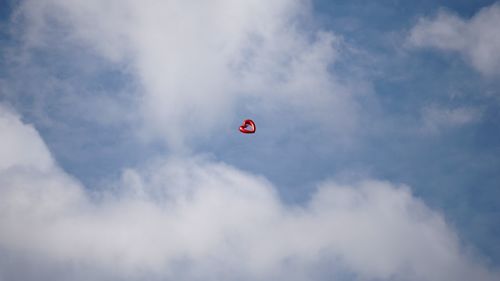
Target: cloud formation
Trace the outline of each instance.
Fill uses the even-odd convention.
[[[423,108],[421,112],[422,117],[422,126],[420,129],[422,133],[434,134],[438,133],[449,128],[455,128],[476,123],[480,120],[482,113],[480,109],[472,107],[444,108],[434,104]]]
[[[186,3],[182,1],[79,1],[44,0],[39,1],[25,1],[17,11],[15,21],[22,32],[22,41],[27,49],[44,47],[55,41],[69,48],[76,46],[86,46],[86,50],[122,67],[140,86],[138,94],[140,116],[144,119],[140,133],[144,136],[164,138],[175,149],[186,148],[186,140],[213,132],[230,124],[237,108],[265,118],[276,112],[293,112],[294,119],[299,118],[319,125],[323,128],[335,132],[349,133],[357,127],[357,105],[348,84],[339,81],[328,68],[337,58],[342,40],[330,32],[315,30],[309,1],[232,1],[224,0],[208,3]]]
[[[329,179],[317,185],[311,197],[296,205],[287,204],[279,196],[275,186],[263,177],[208,158],[179,153],[169,157],[160,156],[145,166],[124,169],[119,180],[107,183],[106,189],[96,190],[82,184],[59,167],[38,132],[11,110],[0,108],[0,280],[359,280],[499,280],[498,272],[468,250],[440,213],[430,208],[412,194],[408,186],[363,178],[349,184]],[[28,0],[22,2],[14,14],[12,28],[21,45],[13,60],[24,65],[20,74],[34,74],[21,82],[35,98],[42,100],[51,92],[47,116],[63,108],[105,126],[140,117],[142,122],[134,127],[140,137],[165,139],[175,153],[189,147],[189,140],[228,127],[237,109],[262,118],[278,119],[278,112],[345,136],[357,129],[359,114],[355,85],[337,76],[331,66],[340,56],[345,42],[333,33],[316,29],[309,1],[236,1],[222,0],[206,3],[187,1],[126,1]],[[119,95],[87,96],[87,91],[114,91],[96,80],[99,70],[110,66],[138,84],[131,105],[121,107]],[[432,107],[422,113],[431,126],[452,126],[474,122],[475,115],[464,109],[448,111]],[[37,69],[44,53],[52,49],[65,54]],[[83,69],[61,73],[61,57],[69,59]],[[66,112],[54,118],[70,127],[75,125]],[[2,85],[2,94],[17,95],[16,89]],[[83,149],[72,155],[91,154],[96,151]]]
[[[13,114],[11,110],[0,104],[0,131],[7,132],[10,133],[2,134],[0,150],[0,169],[4,170],[16,166],[32,167],[38,170],[49,170],[54,164],[49,152],[36,130],[31,127],[22,126],[22,124],[18,117]]]
[[[411,195],[408,187],[370,180],[348,185],[327,181],[319,185],[309,201],[303,205],[286,205],[279,199],[273,186],[263,178],[236,169],[228,165],[201,158],[171,159],[153,163],[147,168],[126,170],[114,189],[93,194],[53,164],[50,155],[32,126],[21,123],[16,115],[2,108],[0,116],[0,138],[25,141],[2,143],[0,175],[0,277],[5,280],[83,280],[89,278],[104,280],[208,280],[332,280],[497,280],[499,276],[490,271],[461,246],[456,235],[439,214]],[[19,157],[10,157],[10,153],[16,153]]]
[[[465,19],[455,14],[448,11],[441,11],[435,16],[431,18],[420,18],[417,24],[411,29],[408,41],[412,45],[416,47],[429,47],[447,51],[453,51],[458,53],[477,70],[483,74],[488,76],[500,74],[500,35],[497,28],[500,23],[500,5],[496,3],[482,9],[469,19]]]

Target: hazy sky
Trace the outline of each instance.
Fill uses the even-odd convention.
[[[500,1],[386,1],[226,0],[205,1],[115,0],[2,0],[0,13],[0,280],[454,280],[500,280],[500,52]],[[246,118],[255,120],[257,133],[242,135],[237,129]]]

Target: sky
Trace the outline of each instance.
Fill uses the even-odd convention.
[[[0,280],[315,280],[500,280],[500,64],[500,1],[455,1],[218,0],[214,1],[106,0],[0,0]],[[238,129],[244,119],[255,120],[256,134],[242,135]]]

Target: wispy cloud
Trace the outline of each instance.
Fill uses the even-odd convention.
[[[480,121],[481,115],[480,109],[472,107],[444,108],[434,105],[429,105],[431,106],[424,107],[421,112],[422,124],[421,131],[425,133],[435,134],[443,131],[444,130],[455,128],[476,123]]]
[[[411,30],[408,40],[410,44],[416,47],[429,47],[449,51],[454,51],[459,53],[469,63],[477,70],[483,74],[490,76],[500,74],[500,35],[497,28],[500,23],[500,5],[496,3],[492,5],[484,8],[478,12],[470,19],[465,19],[451,12],[442,10],[435,16],[430,18],[426,17],[420,18],[418,22]]]
[[[135,1],[71,1],[46,0],[42,1],[24,1],[16,16],[17,27],[22,31],[24,45],[27,49],[50,45],[55,39],[68,49],[85,45],[88,51],[122,67],[137,82],[138,112],[143,121],[141,134],[164,139],[172,146],[187,148],[186,141],[193,137],[201,137],[229,124],[235,116],[235,109],[243,106],[254,115],[268,116],[269,112],[286,108],[299,118],[319,124],[325,129],[340,133],[347,134],[356,128],[358,111],[354,95],[347,83],[340,82],[328,68],[337,59],[340,40],[333,33],[314,29],[310,4],[306,1],[278,1],[271,4],[264,1],[246,1],[235,3],[228,1],[193,5],[177,1],[164,2],[156,1],[139,2]]]

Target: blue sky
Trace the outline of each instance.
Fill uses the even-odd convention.
[[[112,1],[43,1],[3,1],[1,12],[0,103],[5,119],[4,138],[23,140],[26,133],[34,141],[4,147],[0,166],[6,190],[16,190],[17,179],[30,180],[48,190],[38,172],[18,175],[16,168],[28,166],[84,194],[73,195],[89,212],[63,206],[55,212],[64,218],[75,212],[92,221],[92,214],[125,213],[140,221],[151,209],[138,209],[128,202],[142,202],[144,192],[154,208],[161,208],[194,190],[201,196],[217,185],[221,205],[264,203],[263,214],[250,215],[238,208],[234,227],[242,232],[245,218],[254,218],[258,230],[271,220],[278,226],[289,218],[300,229],[294,208],[305,208],[305,214],[315,214],[335,231],[329,232],[310,223],[319,236],[343,237],[339,229],[364,229],[363,221],[340,224],[344,216],[356,221],[358,212],[367,211],[386,233],[428,249],[434,240],[418,240],[428,232],[451,245],[443,256],[454,256],[435,263],[451,275],[424,264],[423,259],[442,252],[387,257],[387,264],[377,266],[372,251],[384,256],[384,249],[358,250],[355,245],[385,243],[369,237],[352,240],[318,238],[318,248],[284,246],[266,254],[229,247],[229,251],[258,262],[249,267],[236,265],[234,272],[210,271],[204,252],[213,241],[194,237],[187,239],[201,248],[186,247],[187,264],[212,278],[287,279],[286,262],[304,269],[296,276],[320,281],[331,275],[341,280],[443,280],[451,277],[497,279],[500,262],[500,189],[500,56],[500,40],[493,25],[500,22],[500,4],[490,1],[278,1],[270,5],[265,1],[219,2],[215,5],[129,1],[122,5]],[[27,248],[51,260],[45,275],[57,279],[79,276],[119,279],[124,277],[110,269],[125,265],[107,258],[125,251],[127,267],[144,269],[126,273],[130,280],[165,277],[194,281],[200,276],[182,273],[182,261],[167,241],[163,247],[149,253],[159,260],[143,258],[144,252],[123,250],[120,243],[93,256],[59,245],[61,250],[40,249],[35,243]],[[6,280],[21,276],[15,269],[7,270],[5,260],[14,259],[16,265],[44,263],[24,259],[21,248],[5,246],[14,243],[6,238],[0,244],[9,254],[0,259]],[[202,209],[213,201],[187,201],[185,219],[164,227],[167,234],[174,226],[198,222],[188,210],[204,210],[218,219],[218,209]],[[389,224],[377,204],[416,207]],[[95,228],[95,247],[111,239],[98,229],[101,218],[95,218],[95,224],[76,221],[75,226]],[[245,118],[252,118],[258,127],[255,136],[239,134],[238,127]],[[65,271],[57,252],[84,264],[84,269]],[[243,234],[235,243],[256,243],[256,249],[271,247]],[[207,237],[225,233],[218,223],[208,222]],[[343,206],[336,197],[355,202],[358,197],[367,199],[345,210],[331,206]],[[133,235],[124,239],[124,245],[145,245]],[[19,230],[4,220],[5,238]],[[409,272],[399,270],[398,258],[409,260]],[[15,206],[15,197],[7,197],[0,204]],[[234,262],[223,254],[215,254],[215,260]],[[339,259],[342,266],[329,269],[329,262]],[[402,234],[407,224],[414,230],[408,237]],[[39,239],[49,244],[57,233]],[[228,187],[242,187],[241,193],[233,194]],[[118,221],[126,220],[126,215],[110,215]],[[351,249],[334,246],[349,241]],[[307,234],[298,232],[297,239],[307,240]],[[248,202],[239,197],[249,193],[251,198]],[[427,218],[412,225],[414,217]],[[162,212],[149,214],[165,219]],[[283,218],[273,212],[283,209]],[[316,250],[327,256],[313,256]]]
[[[464,236],[475,241],[498,262],[499,249],[494,241],[499,234],[498,211],[495,206],[498,197],[499,169],[499,128],[498,99],[495,95],[483,97],[478,92],[489,92],[498,93],[498,83],[495,78],[486,79],[473,70],[454,54],[425,50],[412,51],[398,59],[396,54],[398,46],[390,46],[385,39],[389,36],[396,37],[396,41],[403,39],[401,33],[410,28],[419,17],[435,15],[439,9],[445,9],[469,19],[481,8],[490,5],[496,1],[421,1],[417,3],[409,1],[383,1],[375,3],[367,3],[363,1],[318,2],[317,6],[320,17],[325,24],[359,46],[383,58],[380,65],[369,65],[381,72],[372,81],[386,116],[405,120],[418,118],[415,111],[428,104],[437,103],[450,106],[471,105],[482,107],[484,111],[480,123],[444,133],[438,136],[416,138],[392,131],[390,137],[385,136],[366,143],[360,154],[355,156],[356,162],[371,165],[377,176],[407,183],[431,205],[444,210],[460,227]],[[354,22],[356,27],[352,30],[341,25],[343,20]],[[452,91],[459,93],[458,97],[449,97]],[[404,73],[405,79],[392,79]]]

